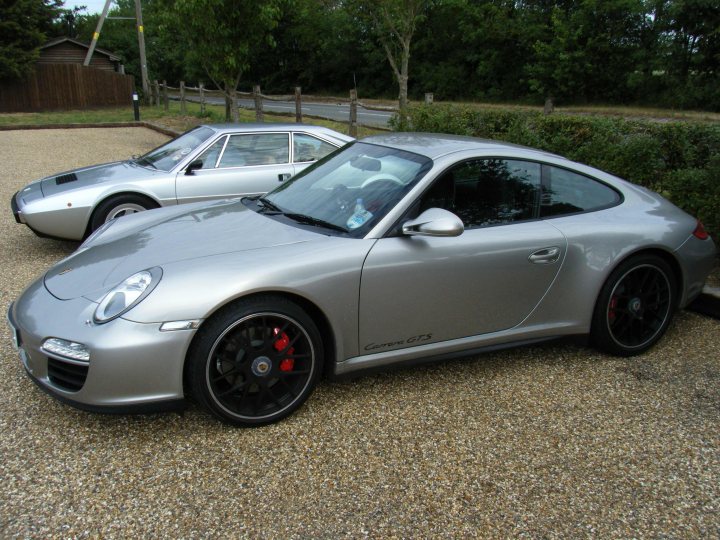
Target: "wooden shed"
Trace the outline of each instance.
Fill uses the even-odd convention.
[[[38,64],[83,64],[86,55],[89,49],[89,45],[74,39],[67,37],[61,37],[50,41],[40,48],[40,53]],[[124,69],[121,62],[121,58],[96,46],[90,63],[90,67],[118,73],[124,73]]]

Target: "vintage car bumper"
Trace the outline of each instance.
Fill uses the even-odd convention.
[[[9,309],[8,319],[22,364],[32,380],[53,397],[81,409],[112,413],[145,412],[177,409],[184,405],[183,370],[186,353],[195,330],[160,331],[161,323],[141,324],[119,318],[102,325],[90,323],[96,304],[85,299],[59,300],[50,294],[39,279],[29,287]],[[56,338],[84,345],[89,353],[88,360],[80,360],[48,351],[43,345],[50,338]]]
[[[11,208],[16,222],[27,225],[36,235],[46,238],[53,238],[69,240],[80,240],[84,237],[88,221],[92,210],[91,206],[86,205],[67,207],[59,207],[56,199],[35,198],[28,202],[24,198],[21,192],[16,192],[11,199]]]

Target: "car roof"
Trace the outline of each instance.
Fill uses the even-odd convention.
[[[355,139],[326,127],[300,123],[288,123],[235,123],[205,124],[204,127],[208,127],[213,129],[220,133],[231,132],[235,133],[244,131],[261,132],[292,131],[297,131],[320,134],[324,134],[341,140],[350,141]]]
[[[397,133],[377,135],[364,138],[362,142],[387,146],[415,153],[434,159],[447,154],[461,151],[474,150],[486,152],[501,151],[516,151],[521,150],[523,154],[527,153],[537,156],[544,156],[565,159],[561,156],[540,150],[501,141],[464,136],[444,134],[426,133],[404,133]]]

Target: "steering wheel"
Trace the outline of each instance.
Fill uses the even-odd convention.
[[[392,183],[399,187],[404,187],[403,183],[400,179],[393,175],[388,173],[380,173],[371,176],[366,179],[361,185],[361,189],[368,187],[374,183],[379,182],[387,181]]]

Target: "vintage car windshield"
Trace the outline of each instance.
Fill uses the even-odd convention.
[[[170,171],[178,162],[184,158],[215,133],[215,130],[205,127],[200,127],[192,130],[136,159],[134,162],[140,165],[165,171]]]
[[[297,222],[320,227],[353,237],[363,236],[388,213],[431,167],[432,161],[427,157],[393,148],[358,142],[346,146],[322,159],[258,201],[259,210],[268,214],[282,215]]]

